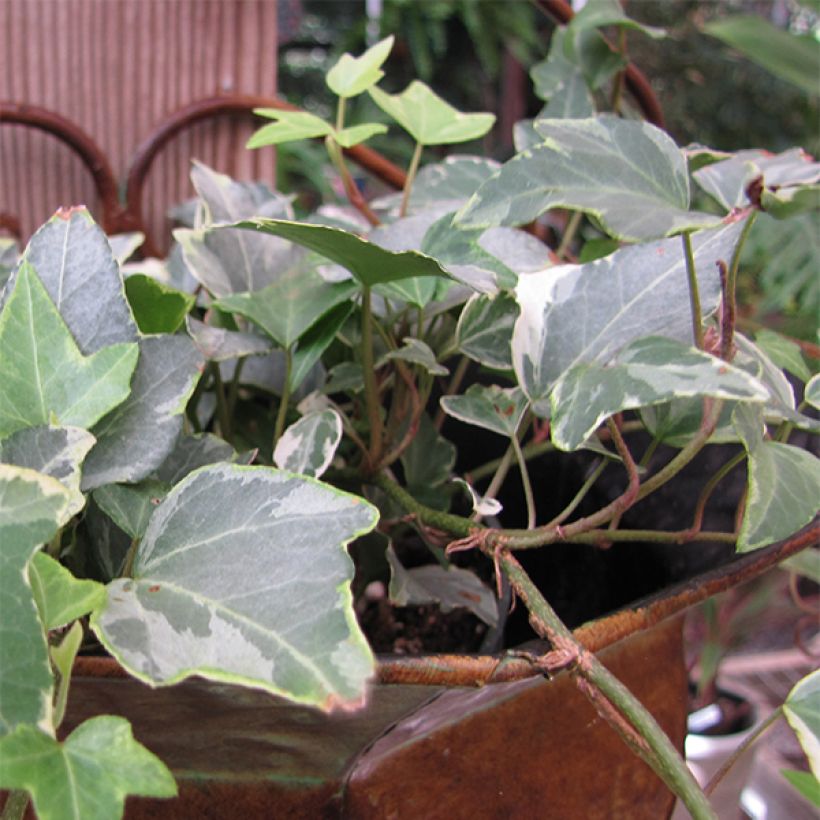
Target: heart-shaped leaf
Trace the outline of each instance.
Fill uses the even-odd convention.
[[[263,336],[252,333],[233,331],[223,328],[210,325],[188,316],[186,320],[186,326],[189,334],[200,352],[207,360],[220,362],[252,355],[260,355],[269,352],[272,348],[272,342]]]
[[[582,265],[564,265],[520,277],[515,293],[521,312],[515,324],[512,345],[513,362],[519,382],[533,403],[544,402],[556,381],[564,372],[581,363],[604,362],[636,338],[654,335],[690,342],[692,333],[689,312],[680,308],[689,302],[686,268],[681,239],[675,238],[622,249],[605,258]],[[699,232],[691,238],[704,316],[715,310],[721,294],[716,261],[730,259],[743,223],[738,222],[710,231]],[[539,413],[549,412],[543,404],[537,408]]]
[[[271,124],[263,126],[254,133],[247,142],[246,147],[251,149],[305,139],[326,136],[333,132],[332,126],[316,115],[306,112],[272,108],[259,108],[254,110],[255,114],[277,121]]]
[[[138,358],[137,346],[132,343],[113,344],[87,356],[83,355],[39,278],[29,263],[23,262],[15,279],[13,289],[0,316],[0,382],[4,383],[0,397],[0,438],[23,428],[49,424],[55,418],[64,425],[88,428],[109,411],[124,401],[129,394],[131,377]]]
[[[52,712],[53,680],[49,664],[46,640],[28,578],[27,566],[40,545],[51,539],[57,531],[69,501],[69,493],[57,480],[28,469],[0,464],[0,610],[3,614],[0,620],[0,738],[21,723],[37,724],[44,732],[52,732]]]
[[[467,423],[478,426],[508,437],[514,436],[527,407],[527,399],[520,388],[503,388],[496,385],[487,386],[475,384],[469,387],[465,394],[457,396],[443,396],[439,402],[447,414]]]
[[[125,279],[125,289],[128,300],[141,333],[173,333],[179,329],[188,313],[196,302],[195,295],[182,292],[147,275],[136,273]]]
[[[559,379],[551,395],[552,440],[559,449],[572,451],[580,447],[605,419],[621,411],[665,402],[680,397],[705,396],[763,403],[768,397],[768,391],[747,373],[731,366],[713,356],[671,339],[656,337],[649,337],[634,341],[620,352],[611,364],[585,363],[574,366]]]
[[[512,368],[511,345],[513,331],[519,312],[518,304],[512,295],[503,292],[493,297],[481,294],[477,294],[468,301],[461,313],[457,327],[456,336],[460,351],[471,358],[489,367],[505,370]]]
[[[30,726],[21,726],[12,734],[0,740],[0,788],[28,790],[39,820],[105,820],[122,817],[125,799],[130,794],[155,797],[174,797],[177,792],[173,777],[161,761],[133,738],[131,727],[125,718],[114,716],[98,716],[85,721],[61,743]]]
[[[361,703],[373,668],[373,656],[355,621],[350,590],[353,568],[343,546],[376,525],[377,511],[365,501],[310,479],[267,468],[221,464],[200,468],[177,485],[155,511],[136,556],[132,578],[109,583],[107,607],[92,617],[92,627],[106,647],[133,675],[154,685],[170,684],[193,675],[254,686],[319,708],[350,707]]]
[[[53,630],[64,626],[84,616],[103,605],[106,599],[106,593],[103,585],[93,580],[75,578],[70,571],[46,553],[41,551],[35,554],[29,565],[29,577],[32,591],[42,623],[46,630]]]
[[[355,126],[351,126],[334,132],[333,137],[338,144],[345,148],[350,148],[366,140],[375,135],[387,133],[388,127],[379,123],[364,123]]]
[[[438,363],[434,353],[424,341],[410,337],[405,337],[401,348],[391,351],[384,355],[380,361],[379,366],[385,361],[397,359],[419,365],[432,375],[445,376],[449,373],[448,368]]]
[[[685,157],[666,133],[649,124],[605,115],[591,120],[537,120],[534,127],[544,137],[545,142],[521,153],[503,165],[499,172],[481,186],[456,217],[456,221],[468,227],[525,224],[551,208],[562,207],[583,211],[594,215],[611,235],[619,239],[641,241],[714,225],[719,221],[718,217],[689,211],[689,178]]]
[[[495,122],[495,115],[487,113],[477,113],[465,114],[457,111],[422,82],[414,79],[401,94],[391,95],[376,87],[370,88],[369,93],[377,105],[404,128],[418,143],[425,146],[458,143],[480,138],[488,132]]]
[[[395,38],[391,35],[374,45],[358,57],[354,57],[348,53],[343,54],[326,75],[326,81],[329,88],[339,97],[348,98],[356,96],[377,83],[385,75],[381,68],[392,48]]]
[[[276,444],[273,454],[273,459],[276,466],[282,469],[316,478],[320,477],[331,463],[342,434],[342,422],[338,413],[331,408],[305,415],[298,421],[286,429]]]
[[[820,459],[803,449],[791,445],[763,439],[762,411],[746,405],[737,405],[733,415],[733,421],[748,453],[749,488],[746,506],[737,544],[738,552],[751,551],[788,537],[814,518],[820,507]]]

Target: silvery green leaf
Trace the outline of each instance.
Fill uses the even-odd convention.
[[[720,221],[718,217],[689,211],[689,176],[684,156],[666,133],[648,124],[607,115],[596,118],[573,120],[537,120],[534,126],[546,141],[509,160],[496,174],[482,185],[456,217],[456,221],[467,227],[525,224],[551,208],[562,207],[583,211],[594,215],[611,235],[619,239],[641,241],[714,225]]]
[[[656,405],[642,407],[640,411],[641,419],[652,436],[673,447],[683,447],[700,429],[703,416],[703,402],[700,397],[676,399]],[[715,431],[709,439],[710,444],[719,443],[737,442],[738,438],[732,425],[731,418],[734,406],[733,402],[726,402],[721,412]]]
[[[755,342],[777,366],[790,372],[802,380],[807,382],[811,377],[811,373],[802,355],[800,346],[796,343],[783,335],[768,329],[762,329],[755,334]]]
[[[94,436],[84,429],[73,427],[40,426],[21,430],[0,441],[0,463],[11,464],[32,469],[56,479],[70,492],[70,500],[64,514],[65,519],[59,522],[62,526],[85,506],[85,498],[80,489],[82,462],[95,442]]]
[[[369,48],[361,56],[355,57],[348,53],[344,53],[329,71],[326,76],[326,82],[331,91],[339,97],[346,98],[357,96],[378,82],[385,75],[381,68],[393,47],[394,37],[390,35]]]
[[[143,536],[155,507],[160,503],[170,489],[170,485],[153,479],[145,479],[137,484],[108,484],[93,491],[93,498],[98,506],[115,524],[132,538],[139,538]]]
[[[524,119],[515,123],[513,127],[513,142],[516,153],[518,154],[522,153],[536,145],[543,142],[543,138],[534,130],[534,119]]]
[[[499,369],[510,369],[512,365],[511,352],[511,343],[513,330],[519,311],[517,302],[510,294],[500,293],[494,296],[476,294],[466,304],[459,318],[456,335],[459,348],[461,352],[484,365]]]
[[[103,604],[107,598],[104,585],[92,580],[75,578],[70,571],[43,551],[38,551],[33,557],[29,565],[28,574],[34,597],[43,626],[47,631],[60,628],[86,615]]]
[[[512,357],[518,379],[531,401],[543,404],[556,380],[567,370],[581,363],[606,362],[620,349],[640,337],[657,335],[688,342],[692,334],[685,260],[681,239],[673,238],[621,249],[607,257],[582,265],[560,265],[519,278],[516,297],[521,309],[512,337]],[[711,314],[717,306],[721,291],[715,262],[730,259],[743,223],[738,222],[692,235],[692,243],[704,316]]]
[[[83,354],[33,268],[24,260],[15,277],[11,292],[0,316],[0,382],[4,385],[0,395],[0,438],[25,428],[49,424],[55,418],[60,425],[89,428],[108,412],[122,403],[129,394],[131,375],[137,362],[137,345],[132,342],[111,344],[87,355]]]
[[[703,396],[763,403],[768,396],[767,389],[746,373],[713,356],[676,341],[661,337],[648,337],[635,341],[620,351],[613,362],[602,364],[594,362],[576,365],[560,377],[551,394],[552,441],[561,449],[570,451],[579,448],[605,419],[619,412],[659,403],[682,397]]]
[[[804,392],[804,398],[806,402],[816,409],[820,409],[820,374],[815,374],[810,381],[806,384]]]
[[[551,37],[548,57],[531,68],[529,73],[533,83],[533,90],[540,99],[547,101],[563,87],[574,72],[578,71],[578,65],[566,54],[565,43],[566,29],[558,26]]]
[[[576,69],[567,79],[565,83],[552,95],[541,113],[542,117],[550,119],[581,119],[594,116],[596,108],[585,77],[582,71]]]
[[[432,375],[445,376],[449,374],[448,368],[438,363],[435,354],[426,343],[418,339],[410,337],[405,337],[401,348],[390,351],[381,358],[379,365],[385,361],[397,359],[419,365]]]
[[[130,794],[159,797],[173,797],[177,792],[173,777],[161,760],[134,739],[130,723],[124,717],[105,715],[91,718],[80,724],[62,743],[28,725],[19,727],[15,732],[0,740],[0,788],[26,790],[30,793],[37,816],[41,820],[105,820],[122,817],[126,796]]]
[[[447,157],[441,162],[426,165],[418,172],[412,188],[408,204],[408,214],[412,215],[436,206],[442,214],[455,211],[501,166],[499,162],[485,157],[453,154]],[[396,193],[377,198],[370,203],[372,207],[397,214],[400,207],[402,193]]]
[[[107,238],[85,208],[62,209],[33,235],[22,258],[32,266],[67,326],[80,350],[87,355],[116,343],[137,341],[138,332],[125,296],[123,280]]]
[[[486,496],[481,496],[466,480],[457,477],[452,479],[453,483],[462,488],[469,497],[471,501],[472,511],[481,516],[497,516],[503,511],[503,505],[497,499]]]
[[[183,434],[177,440],[175,446],[155,472],[155,476],[159,481],[173,486],[194,470],[206,465],[224,461],[229,462],[234,462],[238,460],[238,455],[232,446],[226,441],[211,433],[193,435]]]
[[[36,724],[43,732],[53,733],[52,720],[53,680],[49,664],[46,638],[37,610],[28,576],[27,566],[40,545],[50,540],[57,532],[69,501],[69,493],[57,480],[25,468],[0,464],[0,608],[3,614],[0,620],[0,739],[20,723]]]
[[[186,316],[186,327],[197,348],[204,357],[211,361],[221,361],[253,355],[259,355],[269,352],[272,348],[271,341],[260,335],[246,332],[232,331],[227,329],[206,324],[190,316]]]
[[[273,462],[281,469],[317,478],[321,476],[330,465],[342,435],[342,421],[338,412],[330,408],[317,412],[309,413],[287,428],[277,442],[273,454]]]
[[[367,89],[375,103],[406,130],[418,143],[425,146],[458,143],[480,138],[488,132],[495,122],[495,115],[488,113],[462,113],[451,106],[424,83],[414,79],[401,94],[389,94],[377,87]]]
[[[6,282],[8,280],[17,264],[19,255],[19,248],[15,239],[8,237],[0,237],[0,308],[3,303],[3,289]]]
[[[358,392],[364,389],[364,379],[363,370],[360,364],[353,362],[343,362],[335,366],[329,371],[327,382],[323,389],[325,393],[331,395],[335,393],[346,392]]]
[[[737,544],[738,552],[747,552],[784,539],[812,520],[820,507],[820,459],[803,449],[791,445],[763,439],[763,411],[741,403],[734,411],[733,422],[748,454],[749,490]]]
[[[88,490],[111,483],[140,481],[158,467],[172,450],[182,427],[184,409],[200,377],[204,364],[201,356],[188,336],[145,336],[139,341],[140,356],[132,381],[130,395],[126,401],[102,419],[92,430],[98,441],[87,457],[83,469],[83,489]]]
[[[789,723],[795,732],[808,759],[811,770],[815,777],[820,779],[820,670],[815,670],[800,680],[791,690],[783,706],[783,711]]]
[[[772,190],[768,188],[763,189],[760,199],[761,208],[777,220],[786,220],[798,215],[803,215],[820,211],[820,184],[785,187]]]
[[[447,414],[468,424],[475,425],[507,437],[515,436],[521,420],[527,408],[527,400],[520,388],[503,388],[497,385],[486,386],[475,384],[470,386],[464,395],[445,396],[440,399],[441,406]]]
[[[408,570],[401,565],[391,544],[386,552],[391,571],[389,598],[394,605],[401,606],[437,603],[445,613],[457,608],[466,608],[492,628],[498,622],[498,606],[493,592],[470,571],[453,566],[445,568],[437,564],[421,566]]]
[[[260,688],[319,708],[354,707],[362,703],[373,667],[373,656],[355,621],[350,588],[354,568],[344,548],[348,541],[374,528],[379,513],[369,503],[314,480],[273,469],[222,464],[201,468],[179,483],[155,511],[135,559],[133,579],[120,579],[109,584],[107,607],[92,617],[91,626],[109,651],[135,676],[154,685],[168,685],[193,675]]]
[[[455,464],[456,452],[453,445],[438,433],[430,418],[425,413],[421,418],[418,431],[410,446],[405,450],[401,458],[401,462],[404,469],[407,485],[415,490],[425,488],[434,488],[445,483],[449,478]]]
[[[254,292],[235,293],[217,300],[213,305],[223,311],[238,313],[254,322],[280,346],[289,349],[312,325],[333,308],[351,299],[359,291],[356,282],[350,280],[333,284],[327,282],[313,269],[301,266],[287,271],[276,281],[261,290]]]
[[[145,235],[141,232],[135,231],[108,236],[108,239],[112,254],[119,265],[124,264],[136,251],[144,243]]]

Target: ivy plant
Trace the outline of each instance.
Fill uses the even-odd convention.
[[[355,709],[365,704],[375,659],[355,616],[349,543],[373,532],[382,513],[382,534],[372,537],[394,601],[467,605],[491,627],[500,620],[497,590],[449,560],[453,551],[478,550],[531,611],[532,623],[558,650],[532,661],[546,672],[573,667],[606,718],[621,710],[615,724],[698,818],[714,815],[669,741],[638,702],[576,642],[515,558],[516,552],[556,543],[668,542],[695,550],[702,541],[721,540],[747,552],[788,537],[816,518],[820,493],[820,460],[788,441],[793,429],[816,434],[817,376],[799,404],[779,362],[738,328],[735,286],[741,252],[760,210],[785,220],[813,208],[820,165],[802,153],[684,151],[654,125],[595,111],[596,92],[624,68],[597,48],[600,26],[632,25],[614,2],[557,33],[547,62],[532,73],[547,106],[542,116],[518,129],[526,145],[507,163],[456,155],[422,166],[423,149],[481,138],[495,122],[489,113],[460,113],[418,80],[396,95],[379,88],[392,37],[356,57],[345,54],[326,76],[337,110],[332,123],[305,112],[269,108],[250,148],[320,137],[349,199],[296,222],[289,196],[194,165],[197,213],[164,264],[150,268],[123,263],[140,238],[107,238],[84,208],[61,209],[33,236],[5,281],[0,322],[0,784],[21,807],[30,798],[41,817],[119,817],[126,794],[170,797],[176,789],[170,773],[116,716],[94,717],[60,740],[72,665],[85,628],[133,677],[163,687],[194,676],[251,687],[322,709]],[[739,456],[703,481],[701,508],[727,471],[744,460],[749,486],[733,531],[704,532],[697,518],[685,531],[634,531],[620,527],[622,514],[664,485],[714,441],[735,441]],[[382,123],[347,124],[347,101],[364,93],[417,142],[402,192],[368,203],[353,182],[343,150],[386,130]],[[596,453],[600,463],[559,516],[545,521],[529,478],[530,463],[545,451]],[[508,452],[479,491],[456,474],[456,451],[439,430],[445,416],[498,437]],[[443,533],[424,567],[402,567],[391,538],[408,516],[423,534]],[[504,514],[495,496],[513,462],[522,476],[527,527],[505,530],[486,516]],[[590,515],[575,511],[606,467],[622,473],[622,494]],[[627,432],[640,427],[675,451],[659,465],[637,451]],[[578,259],[582,226],[607,252]],[[559,216],[565,227],[557,242],[542,242],[544,219]],[[715,201],[709,212],[691,208],[696,184]],[[469,368],[486,368],[491,382],[461,386]],[[466,515],[451,501],[465,487],[474,509]]]

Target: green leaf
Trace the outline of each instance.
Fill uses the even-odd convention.
[[[783,711],[790,725],[795,732],[808,759],[811,770],[816,779],[820,777],[820,670],[816,670],[803,678],[792,688],[783,705]]]
[[[86,357],[82,354],[42,283],[30,265],[25,261],[19,270],[11,293],[0,316],[0,381],[4,385],[0,397],[0,437],[25,428],[49,424],[55,417],[61,425],[89,428],[110,410],[123,402],[129,394],[131,377],[138,358],[137,346],[132,343],[112,344]]]
[[[816,806],[820,807],[820,780],[811,773],[797,770],[781,770],[781,773],[801,795],[811,802]]]
[[[580,447],[605,419],[621,411],[660,403],[679,397],[705,396],[763,403],[768,396],[768,391],[748,374],[711,355],[674,340],[658,337],[647,337],[635,341],[619,352],[614,361],[606,364],[586,363],[575,366],[560,377],[551,395],[552,440],[559,449],[572,451]]]
[[[98,441],[84,461],[82,488],[88,490],[110,483],[140,481],[160,465],[173,448],[182,426],[185,407],[201,375],[203,364],[202,358],[189,338],[179,335],[144,336],[139,343],[139,361],[133,377],[130,394],[127,400],[101,420],[92,430]]]
[[[61,210],[35,233],[25,251],[24,260],[31,265],[63,319],[81,352],[88,355],[116,343],[137,341],[138,332],[125,296],[122,277],[105,234],[95,223],[86,209],[80,207]]]
[[[638,31],[654,39],[664,38],[666,34],[664,29],[644,25],[626,16],[618,0],[593,0],[584,5],[573,18],[567,28],[567,33],[571,38],[576,36],[580,31],[591,28],[599,28],[613,25]]]
[[[221,462],[239,462],[239,456],[232,446],[226,441],[213,434],[204,434],[190,435],[184,434],[178,438],[173,449],[157,469],[154,475],[157,480],[168,485],[174,485],[194,470],[206,465]]]
[[[338,144],[345,148],[350,148],[360,143],[365,141],[374,135],[387,133],[388,127],[379,123],[365,123],[354,126],[348,127],[333,133],[333,137]]]
[[[104,586],[92,580],[81,580],[74,577],[71,572],[47,554],[41,551],[35,554],[29,566],[29,577],[32,590],[41,620],[46,630],[58,629],[86,615],[103,604],[107,598]]]
[[[260,127],[250,138],[246,144],[246,148],[251,149],[305,139],[326,136],[333,132],[332,126],[316,115],[307,112],[270,108],[258,108],[253,111],[257,115],[276,120],[277,122]]]
[[[534,66],[530,71],[536,95],[549,103],[539,117],[561,118],[573,111],[573,116],[580,118],[594,115],[595,107],[583,71],[578,63],[568,58],[565,48],[565,28],[555,28],[550,44],[550,50],[547,59]],[[537,141],[542,141],[538,136]]]
[[[413,493],[438,487],[448,481],[455,463],[456,453],[455,447],[438,433],[430,418],[425,413],[421,418],[418,431],[410,446],[404,452],[401,458],[407,484]]]
[[[789,371],[804,381],[808,381],[812,376],[802,355],[800,346],[784,336],[774,331],[764,329],[755,333],[755,340],[757,344],[772,361],[778,366]]]
[[[186,319],[186,327],[198,350],[207,360],[220,362],[252,355],[260,355],[270,352],[273,346],[269,339],[255,333],[232,331],[227,329],[206,324],[188,315]]]
[[[433,603],[438,604],[444,613],[457,608],[466,608],[492,628],[498,623],[498,607],[494,593],[471,571],[452,566],[446,568],[438,564],[420,566],[408,570],[400,563],[391,544],[386,553],[391,572],[389,591],[390,602],[397,606],[420,605]]]
[[[805,401],[816,409],[820,409],[820,374],[815,374],[805,386],[804,397]]]
[[[54,712],[54,727],[60,727],[65,715],[72,674],[72,666],[82,643],[84,633],[82,625],[79,621],[75,621],[62,638],[61,642],[50,646],[50,655],[51,661],[57,673],[58,678]],[[103,602],[105,598],[105,591],[101,588]]]
[[[125,281],[125,291],[138,326],[142,333],[174,333],[182,324],[186,316],[195,304],[196,298],[193,294],[184,293],[147,275],[138,273],[130,275]]]
[[[798,187],[785,187],[772,191],[768,189],[764,189],[761,195],[761,207],[769,214],[779,220],[787,219],[800,214],[820,211],[820,185],[815,184]]]
[[[369,93],[377,105],[404,128],[418,143],[425,146],[458,143],[480,138],[488,132],[495,122],[495,115],[487,113],[464,114],[452,107],[422,82],[414,79],[401,94],[391,95],[376,87],[370,88]]]
[[[520,388],[503,388],[497,385],[486,386],[475,384],[469,387],[465,394],[456,396],[445,396],[440,399],[441,406],[447,414],[468,424],[475,425],[507,437],[515,436],[521,420],[527,408],[527,400]]]
[[[214,305],[221,310],[238,313],[254,322],[282,347],[289,348],[309,328],[331,309],[349,300],[358,290],[357,284],[351,280],[335,283],[326,282],[315,269],[300,269],[296,268],[286,273],[274,283],[259,291],[252,293],[237,293],[217,300]]]
[[[418,252],[408,251],[393,253],[348,232],[326,226],[275,219],[252,219],[238,223],[232,227],[281,237],[308,248],[349,270],[361,283],[367,286],[418,276],[446,276],[446,271],[433,259]]]
[[[818,554],[816,549],[809,548],[792,556],[779,564],[782,569],[802,575],[816,584],[820,584],[820,561],[818,561]]]
[[[166,495],[170,488],[170,484],[152,479],[147,479],[135,484],[108,484],[93,491],[94,500],[102,511],[112,519],[116,525],[132,538],[142,538],[154,509]]]
[[[100,716],[87,720],[78,727],[61,743],[29,726],[21,726],[12,734],[0,740],[0,787],[11,789],[24,789],[30,793],[37,816],[42,820],[108,820],[122,817],[125,798],[130,794],[155,797],[174,797],[177,792],[173,777],[161,761],[133,738],[130,723],[122,717]]]
[[[267,468],[220,464],[199,469],[180,482],[156,509],[137,553],[132,579],[118,579],[109,584],[107,607],[92,617],[91,626],[106,647],[133,675],[153,685],[168,685],[193,675],[260,688],[323,709],[360,705],[373,667],[372,654],[356,623],[349,586],[354,568],[343,546],[375,526],[378,513],[369,503],[311,479]]]
[[[515,294],[521,309],[512,338],[512,357],[519,383],[541,413],[548,412],[545,402],[557,378],[577,364],[608,361],[614,353],[638,338],[659,335],[687,343],[692,339],[686,268],[681,239],[674,238],[621,249],[607,257],[582,265],[563,265],[520,277]],[[737,222],[717,229],[695,233],[692,240],[703,313],[707,316],[716,309],[720,296],[719,280],[715,274],[717,261],[730,259],[743,223]]]
[[[772,25],[761,16],[739,15],[711,21],[704,26],[704,32],[719,39],[751,60],[782,79],[813,95],[820,93],[820,43],[810,34],[801,35],[788,33]]]
[[[503,370],[512,368],[511,343],[514,326],[519,313],[518,304],[512,295],[503,292],[493,297],[482,294],[475,294],[466,304],[459,318],[456,333],[457,343],[460,351],[476,361],[489,367]]]
[[[640,241],[713,225],[720,221],[716,216],[688,211],[690,198],[688,169],[682,153],[666,133],[649,124],[606,115],[592,120],[536,120],[535,127],[546,141],[519,154],[502,166],[499,172],[482,185],[456,217],[456,222],[468,227],[525,224],[551,208],[564,207],[589,213],[595,216],[611,236],[625,240]]]
[[[27,566],[40,545],[52,538],[57,531],[69,501],[69,493],[57,480],[28,469],[0,464],[0,602],[0,696],[0,738],[20,723],[36,724],[44,731],[51,732],[53,684],[45,636],[28,578]]]
[[[290,376],[290,389],[292,393],[296,392],[318,362],[325,351],[332,343],[353,310],[353,303],[349,301],[337,306],[324,315],[321,321],[317,322],[300,337],[296,350],[293,355]]]
[[[403,340],[403,347],[386,353],[377,365],[377,367],[386,361],[396,359],[413,363],[420,366],[432,375],[445,376],[449,373],[449,369],[438,363],[434,353],[424,341],[406,336]]]
[[[276,466],[282,469],[316,478],[320,477],[330,465],[342,435],[342,421],[338,413],[332,408],[320,411],[309,413],[287,428],[277,442],[273,454],[273,459]]]
[[[81,475],[81,466],[85,457],[96,441],[94,436],[85,430],[75,427],[63,427],[41,426],[19,430],[0,442],[0,462],[29,468],[57,479],[70,493],[71,499],[60,524],[64,525],[69,519],[82,510],[85,504],[85,497],[80,489]]]
[[[326,80],[328,86],[338,97],[347,98],[356,96],[377,83],[384,75],[381,67],[389,55],[394,42],[394,36],[390,35],[365,51],[360,57],[354,57],[348,53],[343,54],[332,68],[327,73]]]
[[[747,552],[784,539],[812,520],[820,507],[820,459],[803,449],[787,444],[763,439],[762,412],[745,405],[738,405],[734,412],[733,421],[748,453],[749,485],[747,502],[737,544],[738,552]]]

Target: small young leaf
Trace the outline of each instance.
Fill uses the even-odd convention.
[[[195,303],[195,295],[182,292],[147,275],[135,273],[125,279],[125,291],[136,321],[141,332],[146,334],[157,333],[172,333],[176,332]]]
[[[329,135],[333,132],[333,128],[319,117],[307,112],[270,108],[253,109],[255,114],[276,120],[277,122],[263,126],[254,133],[247,142],[246,148],[251,149],[293,141]]]
[[[350,148],[360,143],[365,141],[374,135],[386,133],[388,130],[387,126],[377,123],[366,123],[352,126],[334,132],[333,135],[335,141],[344,148]]]
[[[426,146],[464,142],[482,137],[488,132],[495,122],[495,115],[487,113],[462,114],[447,103],[422,82],[415,80],[400,94],[391,95],[376,87],[370,88],[369,92],[375,103],[402,126],[419,144]]]
[[[122,817],[125,799],[128,794],[156,797],[174,797],[177,792],[173,777],[161,761],[133,738],[131,726],[125,718],[114,716],[99,716],[87,720],[74,730],[62,743],[28,725],[21,726],[12,734],[0,739],[0,787],[8,789],[26,789],[30,794],[39,820],[105,820]]]
[[[252,355],[260,355],[270,352],[273,346],[270,340],[261,335],[253,333],[234,331],[206,324],[190,316],[186,316],[186,327],[197,348],[204,357],[210,361],[220,362]]]
[[[512,368],[511,343],[514,326],[519,313],[517,301],[509,294],[503,292],[493,297],[481,294],[477,294],[468,301],[459,318],[456,334],[457,341],[460,351],[476,361],[489,367],[505,370]]]
[[[820,374],[815,374],[805,386],[804,397],[806,402],[816,409],[820,409]]]
[[[434,353],[426,343],[418,339],[406,337],[403,340],[403,347],[389,352],[383,356],[379,363],[379,367],[384,361],[397,359],[419,365],[432,375],[445,376],[449,373],[449,369],[438,363]]]
[[[286,429],[278,441],[273,453],[274,464],[281,469],[316,478],[320,477],[331,463],[342,434],[342,424],[340,415],[333,409],[328,409],[308,414]]]
[[[381,68],[392,48],[395,38],[391,35],[374,45],[358,57],[354,57],[348,53],[343,54],[326,75],[326,82],[331,91],[341,98],[348,98],[356,96],[377,83],[385,75]]]
[[[755,338],[756,343],[771,360],[778,366],[790,372],[804,381],[808,381],[811,377],[811,373],[802,355],[800,346],[786,337],[774,331],[764,329],[756,333]]]
[[[644,25],[626,16],[620,3],[616,0],[594,0],[594,2],[587,2],[572,19],[566,33],[572,38],[580,31],[591,28],[599,28],[609,26],[615,26],[632,29],[641,32],[654,39],[664,38],[666,34],[664,29]]]
[[[45,630],[57,629],[88,614],[103,605],[106,599],[106,593],[103,585],[95,581],[75,578],[70,571],[44,552],[40,551],[35,554],[29,566],[29,577],[34,597]]]
[[[62,638],[61,642],[50,646],[50,658],[58,676],[57,691],[55,699],[54,720],[55,729],[60,727],[65,715],[72,673],[72,666],[82,643],[84,631],[82,625],[79,621],[75,621]],[[105,598],[105,589],[100,586],[103,602]]]
[[[469,387],[465,394],[456,396],[445,396],[440,399],[441,406],[447,414],[466,423],[478,426],[507,437],[513,437],[527,408],[527,399],[520,388],[503,388],[496,385],[487,386],[475,384]]]
[[[815,778],[820,778],[820,671],[816,670],[800,680],[791,690],[783,706],[784,713],[789,723],[794,730],[808,759],[810,767]]]

